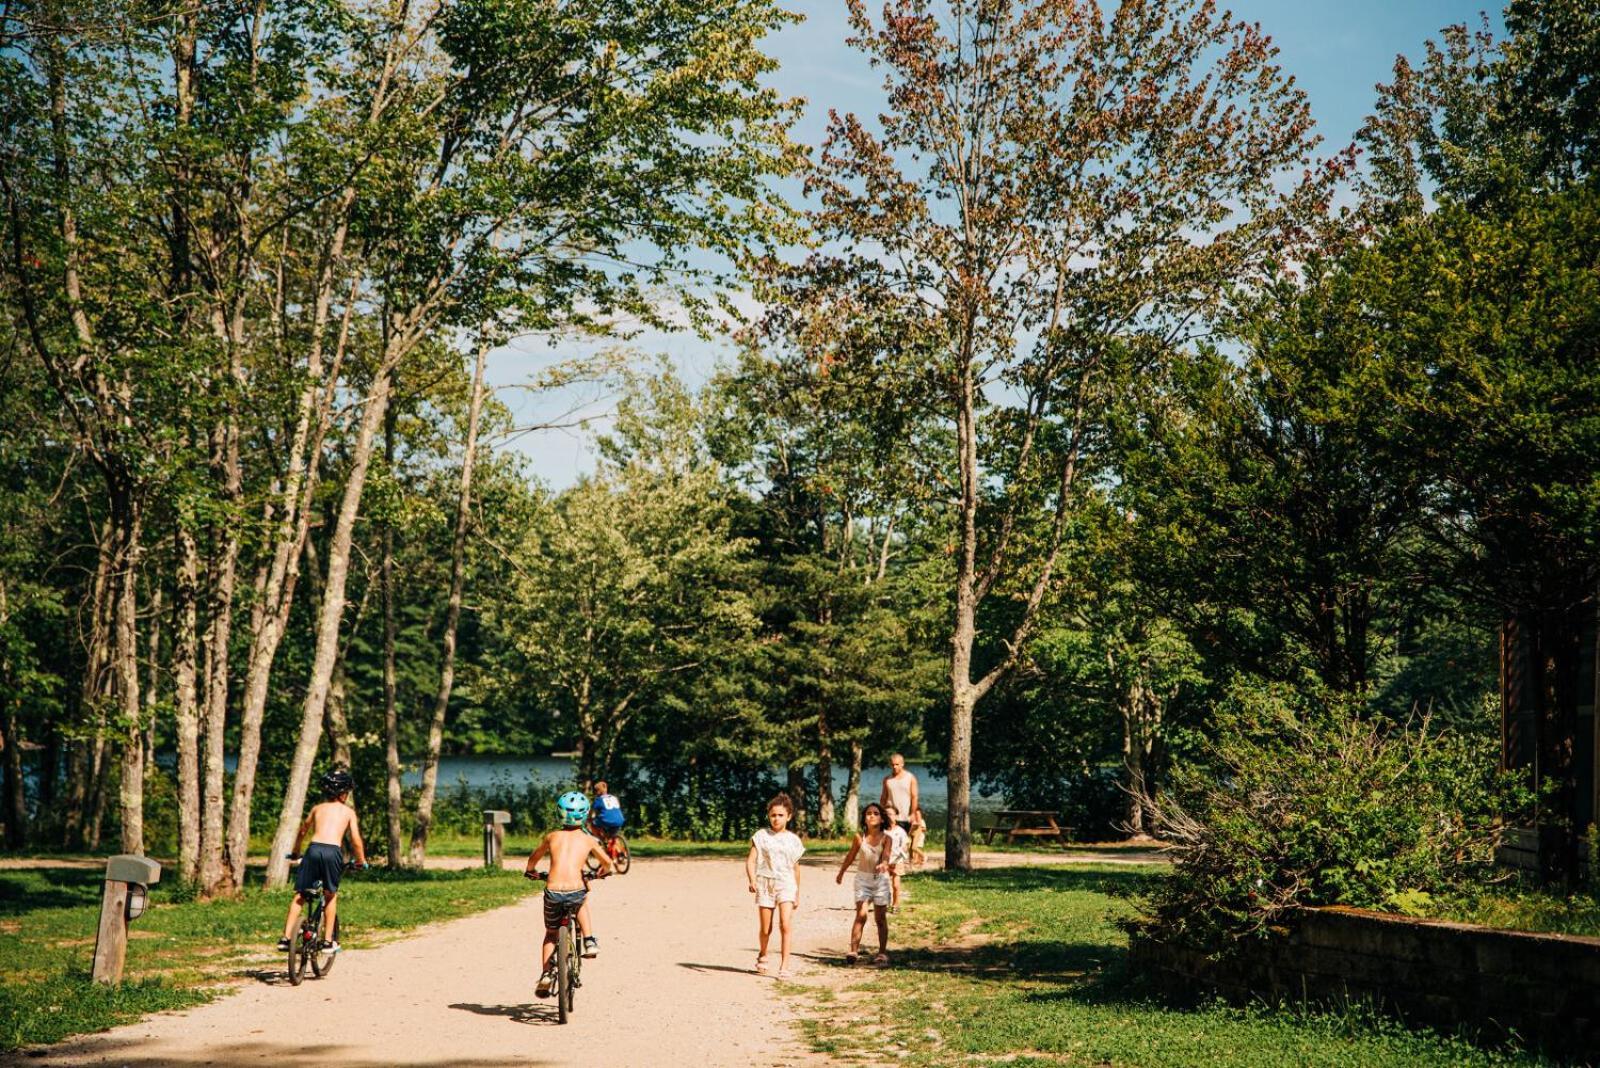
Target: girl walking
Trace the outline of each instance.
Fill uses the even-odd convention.
[[[768,969],[768,949],[775,911],[780,928],[781,950],[777,979],[789,979],[792,974],[790,967],[792,914],[798,903],[798,862],[805,850],[800,838],[786,829],[793,813],[793,803],[786,793],[780,792],[767,803],[768,826],[756,831],[745,864],[749,891],[756,896],[759,924],[759,941],[755,972],[765,974]]]
[[[872,963],[879,965],[887,965],[888,922],[887,915],[892,895],[891,869],[893,854],[893,841],[886,831],[886,816],[880,804],[872,802],[862,812],[862,832],[856,836],[837,873],[836,882],[842,884],[844,875],[853,862],[856,866],[855,887],[856,913],[852,928],[849,951],[845,958],[847,964],[854,964],[858,959],[869,906],[875,914],[879,950]]]

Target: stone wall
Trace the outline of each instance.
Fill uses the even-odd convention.
[[[1491,1041],[1515,1035],[1525,1046],[1600,1064],[1600,939],[1517,932],[1336,907],[1300,910],[1269,938],[1244,942],[1220,959],[1162,942],[1156,932],[1137,933],[1129,942],[1132,966],[1175,995],[1191,995],[1200,987],[1239,1003],[1258,1000],[1337,1004],[1355,1001],[1372,1003],[1412,1024],[1426,1024],[1450,1033],[1460,1028]]]

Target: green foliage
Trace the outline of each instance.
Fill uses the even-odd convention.
[[[1174,874],[1154,889],[1146,905],[1166,936],[1215,950],[1237,937],[1260,934],[1293,907],[1340,904],[1371,908],[1424,907],[1428,896],[1456,892],[1483,876],[1493,861],[1503,815],[1529,800],[1496,770],[1496,738],[1492,732],[1438,731],[1425,719],[1402,723],[1364,716],[1346,700],[1300,698],[1283,686],[1236,684],[1207,753],[1207,766],[1186,768],[1176,776],[1171,794],[1158,805],[1160,833],[1173,847]]]

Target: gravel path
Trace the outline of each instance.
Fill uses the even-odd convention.
[[[380,948],[349,951],[329,978],[291,987],[285,979],[261,980],[204,1007],[172,1013],[4,1060],[7,1064],[155,1066],[282,1064],[374,1068],[391,1065],[478,1066],[502,1065],[758,1067],[828,1064],[806,1051],[793,1024],[794,1012],[772,980],[754,975],[755,916],[738,859],[642,859],[628,875],[596,884],[593,899],[602,954],[587,964],[572,1024],[558,1025],[553,1001],[535,999],[539,898],[427,929]],[[798,947],[808,953],[842,946],[848,936],[849,886],[836,887],[827,871],[809,865],[803,875]],[[350,901],[351,917],[359,923],[359,898]]]
[[[534,998],[540,913],[537,894],[518,904],[427,928],[380,948],[347,951],[331,977],[292,988],[280,974],[256,981],[208,1005],[0,1059],[0,1064],[155,1066],[282,1064],[360,1068],[406,1065],[476,1068],[493,1065],[586,1066],[808,1066],[832,1063],[806,1050],[795,1025],[796,1011],[772,980],[754,975],[755,911],[743,882],[742,858],[640,858],[628,875],[596,884],[593,898],[603,954],[588,964],[572,1024],[557,1025],[553,1001]],[[814,960],[840,956],[847,944],[851,913],[851,880],[834,884],[837,856],[806,859],[796,933],[801,984],[827,982]],[[1091,863],[1161,863],[1159,853],[1130,850],[1122,855],[978,853],[977,866]],[[429,865],[456,868],[475,864],[470,858],[440,858]],[[359,896],[348,905],[359,924]]]

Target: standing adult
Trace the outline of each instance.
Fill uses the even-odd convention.
[[[906,769],[904,756],[897,752],[890,757],[891,774],[884,780],[879,801],[880,805],[887,809],[892,805],[894,813],[894,822],[909,835],[913,816],[920,809],[918,779]]]
[[[895,752],[890,759],[891,774],[884,781],[879,802],[892,822],[886,829],[894,843],[891,859],[890,876],[892,890],[890,911],[897,911],[901,893],[901,875],[897,853],[908,850],[913,815],[920,811],[920,804],[917,777],[906,769],[904,755]]]

